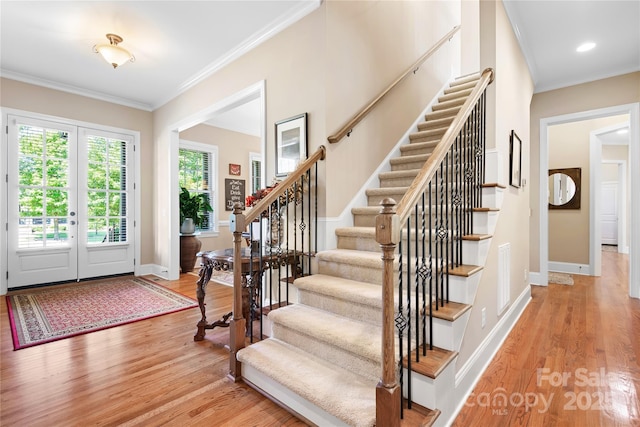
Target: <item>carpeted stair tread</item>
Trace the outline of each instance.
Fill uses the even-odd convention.
[[[461,98],[457,98],[450,100],[440,102],[432,107],[432,110],[435,111],[444,110],[461,106],[466,100],[466,98],[460,97]]]
[[[342,249],[335,249],[333,250],[328,250],[317,253],[317,259],[320,261],[337,262],[371,268],[374,268],[382,270],[381,252],[372,252]]]
[[[372,188],[365,190],[366,196],[383,196],[392,195],[400,193],[404,193],[408,190],[409,186],[405,186],[401,187],[396,187],[376,188]]]
[[[390,159],[390,163],[392,167],[407,163],[425,163],[431,155],[429,154],[419,154],[417,155],[409,155]]]
[[[439,102],[449,101],[450,100],[459,98],[463,97],[466,99],[471,94],[473,90],[472,88],[468,88],[468,89],[461,90],[456,92],[454,92],[440,96],[438,99]]]
[[[434,141],[422,142],[413,142],[400,146],[400,151],[402,156],[409,155],[416,155],[415,152],[425,152],[423,154],[428,154],[432,152],[438,144],[439,140]]]
[[[380,285],[366,283],[343,278],[319,274],[316,274],[297,279],[294,284],[300,290],[329,296],[335,299],[344,300],[359,305],[365,305],[382,309],[382,289]]]
[[[421,169],[410,169],[408,170],[388,171],[379,173],[378,176],[380,180],[384,179],[405,178],[409,177],[414,178],[417,176]]]
[[[417,124],[417,128],[419,132],[420,131],[437,128],[444,126],[449,126],[455,117],[446,117],[444,118],[428,120]]]
[[[381,362],[381,338],[382,333],[380,327],[367,323],[351,319],[322,310],[300,304],[295,304],[273,311],[269,315],[269,320],[274,324],[274,337],[278,338],[275,332],[275,328],[282,326],[298,333],[312,338],[316,341],[325,343],[341,349],[359,357],[375,362]]]
[[[358,427],[370,427],[375,425],[375,396],[376,388],[368,379],[329,363],[316,356],[276,339],[271,338],[259,342],[243,349],[238,352],[238,360],[251,366],[332,415],[350,425]]]

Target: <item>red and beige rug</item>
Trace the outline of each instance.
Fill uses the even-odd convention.
[[[117,326],[198,306],[196,301],[164,287],[149,280],[138,277],[128,276],[78,284],[46,287],[6,297],[14,347],[15,350]]]

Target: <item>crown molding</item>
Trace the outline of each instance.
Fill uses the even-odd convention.
[[[174,99],[181,94],[192,88],[207,78],[264,42],[318,8],[322,4],[323,0],[312,0],[300,4],[298,8],[291,10],[287,15],[280,19],[275,20],[263,30],[255,33],[244,42],[188,79],[184,83],[180,85],[176,93],[168,97],[162,101],[152,106],[154,110],[164,105]]]
[[[82,88],[32,76],[2,69],[0,72],[1,77],[51,89],[86,97],[133,108],[145,111],[152,112],[152,106],[148,104],[135,101],[107,94],[100,92],[92,91]]]

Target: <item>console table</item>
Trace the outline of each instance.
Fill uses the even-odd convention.
[[[242,315],[247,321],[247,329],[246,333],[248,337],[251,326],[250,315],[260,308],[260,291],[262,284],[262,276],[265,271],[271,268],[280,268],[280,266],[293,266],[295,276],[299,267],[299,254],[293,251],[281,251],[277,252],[261,251],[252,252],[250,246],[241,250]],[[233,271],[233,247],[221,250],[200,252],[196,255],[202,258],[199,278],[196,283],[198,304],[202,315],[201,319],[197,324],[197,331],[193,338],[196,342],[204,339],[205,331],[217,327],[228,327],[233,312],[227,313],[220,319],[212,323],[207,323],[204,299],[206,294],[206,288],[212,274],[213,270]]]

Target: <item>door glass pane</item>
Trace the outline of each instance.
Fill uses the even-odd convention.
[[[100,136],[90,135],[87,139],[88,164],[87,175],[87,187],[90,189],[87,194],[87,214],[88,228],[87,243],[96,244],[102,244],[120,242],[127,242],[126,224],[127,220],[126,200],[128,196],[127,191],[127,175],[128,171],[127,158],[127,147],[125,141]]]
[[[19,229],[18,248],[46,248],[66,245],[68,237],[66,219],[68,208],[69,187],[68,134],[62,131],[27,125],[20,125],[18,131],[18,213]]]

